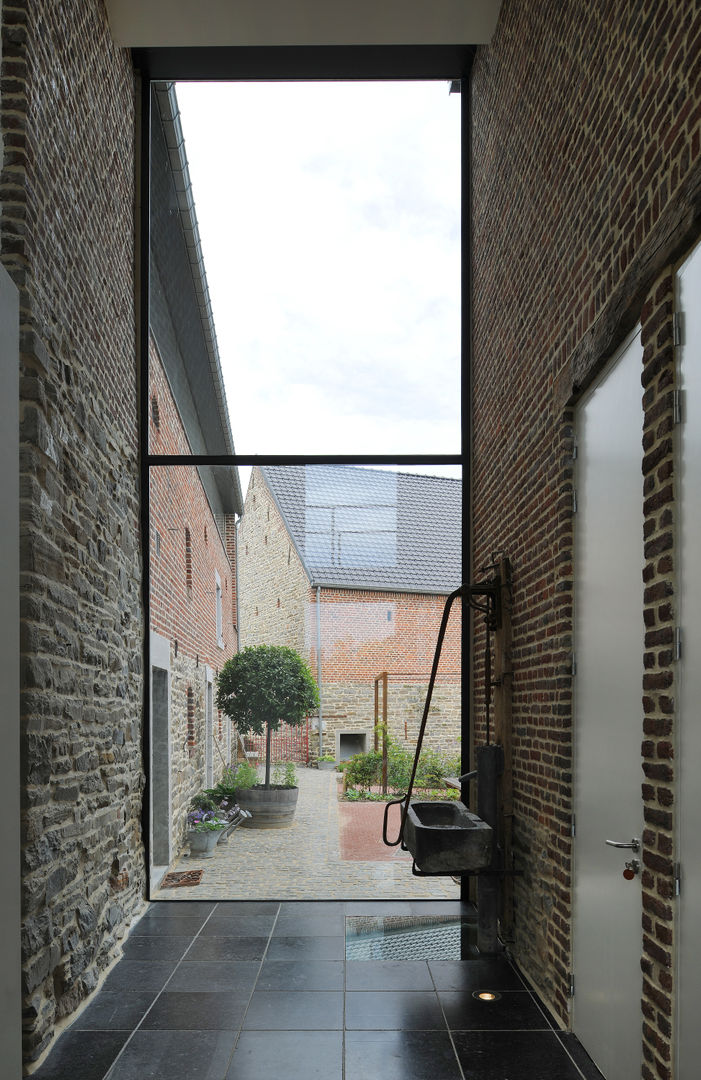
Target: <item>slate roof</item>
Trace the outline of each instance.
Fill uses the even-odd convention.
[[[447,594],[461,584],[461,480],[340,465],[318,466],[267,466],[260,468],[313,586],[441,594]]]

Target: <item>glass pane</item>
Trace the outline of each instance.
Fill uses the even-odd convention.
[[[218,348],[237,453],[296,454],[455,454],[460,452],[460,100],[443,83],[385,83],[177,84],[177,96]],[[185,196],[153,183],[154,246],[175,227]],[[165,266],[177,269],[171,244],[159,261],[152,294],[168,293]],[[181,300],[169,312],[186,317]]]
[[[380,793],[402,793],[406,786],[416,744],[445,598],[461,581],[461,479],[353,466],[272,466],[252,469],[241,517],[236,469],[180,465],[150,469],[151,743],[152,848],[155,866],[182,875],[200,864],[188,856],[187,816],[192,798],[219,781],[227,768],[247,759],[264,777],[265,737],[240,733],[216,706],[217,677],[225,661],[247,646],[280,645],[297,650],[319,686],[320,706],[293,729],[286,725],[273,735],[271,761],[296,762],[300,806],[291,840],[314,864],[286,857],[285,830],[269,841],[266,830],[246,829],[217,854],[217,871],[192,895],[211,899],[279,897],[340,900],[363,894],[357,862],[373,862],[373,888],[378,896],[394,899],[458,896],[454,880],[413,878],[409,856],[382,844]],[[423,797],[448,798],[452,793],[441,786],[441,776],[458,774],[461,727],[461,612],[456,603],[449,622],[425,738],[426,768],[417,781]],[[326,757],[332,766],[383,747],[382,724],[387,728],[388,775],[349,779],[350,794],[318,765]],[[355,813],[367,814],[368,806],[356,806],[372,793],[373,827],[358,829]],[[153,895],[162,900],[173,895],[154,886]],[[300,841],[300,828],[314,834]],[[321,817],[313,808],[324,803]]]

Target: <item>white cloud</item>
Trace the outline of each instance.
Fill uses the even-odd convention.
[[[241,453],[456,453],[459,449],[460,191],[459,98],[449,96],[446,83],[180,84],[177,89],[236,448]]]

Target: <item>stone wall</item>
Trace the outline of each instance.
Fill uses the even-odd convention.
[[[300,559],[259,469],[254,467],[250,480],[239,530],[238,550],[239,558],[240,647],[261,644],[285,645],[305,656],[305,602],[310,586]]]
[[[673,618],[674,498],[670,427],[673,374],[670,269],[689,250],[701,231],[700,88],[701,19],[697,8],[684,2],[580,5],[505,0],[492,45],[478,49],[471,87],[473,108],[474,380],[474,566],[492,563],[495,551],[509,555],[513,569],[513,682],[515,829],[516,861],[527,873],[516,881],[516,955],[558,1016],[567,1024],[572,941],[572,801],[573,405],[638,322],[643,323],[645,435],[641,450],[646,488],[640,518],[647,548],[643,577],[647,644],[640,658],[642,777],[646,824],[643,886],[644,918],[641,940],[644,1077],[671,1077],[673,989],[672,971],[673,691],[669,638]]]
[[[141,831],[142,753],[142,623],[134,297],[134,80],[129,53],[113,48],[102,3],[17,2],[3,5],[2,133],[3,141],[1,259],[20,290],[21,348],[21,512],[22,787],[23,1010],[26,1060],[39,1059],[63,1021],[95,987],[145,894],[145,864]]]

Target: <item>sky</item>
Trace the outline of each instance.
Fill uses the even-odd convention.
[[[178,83],[177,94],[236,452],[243,454],[458,453],[460,449],[460,97],[448,94],[448,83],[328,83]]]

